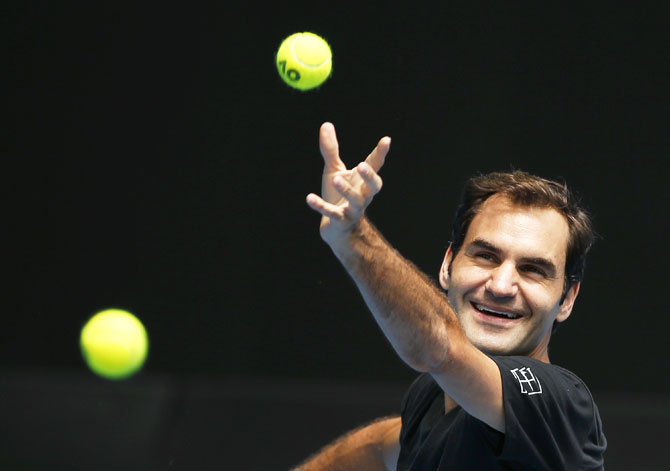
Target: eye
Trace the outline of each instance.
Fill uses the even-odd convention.
[[[521,267],[520,266],[520,270],[527,273],[531,273],[539,275],[543,277],[547,277],[547,276],[546,272],[542,269],[534,265],[525,265]]]
[[[494,254],[487,252],[478,252],[474,254],[475,258],[477,258],[488,261],[492,261],[492,262],[496,261],[496,257]]]

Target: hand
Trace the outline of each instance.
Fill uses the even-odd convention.
[[[381,190],[382,180],[377,173],[382,166],[389,150],[391,141],[389,137],[383,137],[365,160],[352,169],[347,169],[339,155],[339,148],[335,131],[333,124],[327,122],[321,125],[319,138],[320,150],[324,160],[324,169],[322,179],[322,193],[321,197],[313,193],[309,194],[306,199],[308,205],[322,215],[320,230],[322,238],[332,246],[344,237],[348,237],[363,217],[365,210],[377,193]]]

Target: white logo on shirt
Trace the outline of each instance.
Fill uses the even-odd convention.
[[[518,381],[520,385],[521,393],[529,395],[540,394],[542,393],[541,385],[538,378],[536,378],[528,367],[521,368],[517,368],[510,370],[510,371]]]

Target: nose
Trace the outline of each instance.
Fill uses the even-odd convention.
[[[517,275],[516,268],[510,263],[503,263],[492,270],[489,278],[486,283],[485,287],[487,291],[494,296],[502,298],[515,296],[518,292]]]

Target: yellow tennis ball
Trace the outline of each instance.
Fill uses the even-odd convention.
[[[323,83],[330,75],[332,71],[332,54],[329,44],[322,38],[314,33],[303,32],[290,35],[281,43],[276,55],[276,64],[280,76],[290,86],[303,91],[315,88]]]
[[[117,380],[126,378],[137,372],[144,364],[148,350],[148,336],[145,328],[138,318],[126,311],[118,309],[109,309],[97,313],[88,320],[82,329],[80,337],[80,345],[83,356],[90,369],[98,375],[108,379]]]

